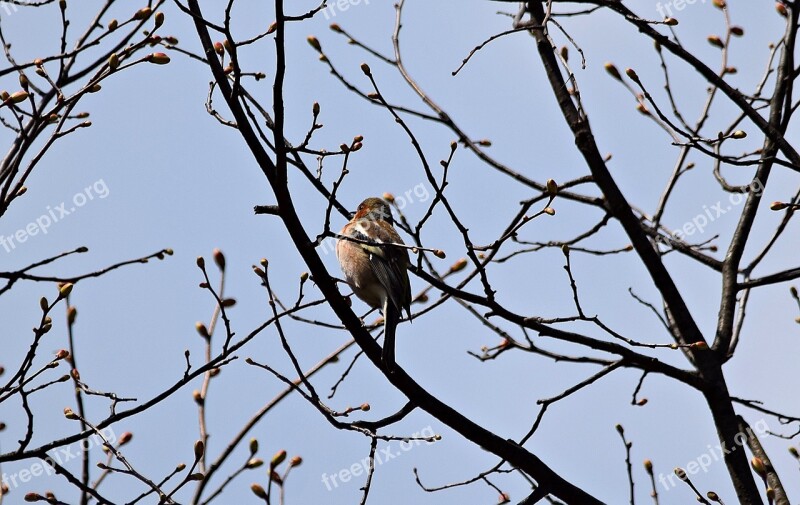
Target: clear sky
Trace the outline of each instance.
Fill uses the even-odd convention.
[[[272,281],[283,300],[295,300],[303,266],[277,218],[253,215],[253,205],[274,203],[269,186],[238,134],[205,113],[210,70],[173,52],[168,66],[142,65],[112,78],[77,108],[90,112],[93,125],[57,142],[28,181],[28,193],[17,200],[0,222],[0,235],[9,236],[66,202],[69,212],[43,232],[0,252],[0,271],[10,271],[81,245],[91,250],[41,269],[41,273],[74,275],[171,247],[175,255],[78,283],[71,298],[78,310],[76,355],[82,379],[93,388],[145,401],[182,377],[186,348],[198,363],[204,346],[193,325],[210,317],[214,299],[197,287],[202,278],[194,259],[220,247],[228,262],[226,294],[239,302],[230,312],[236,334],[242,337],[270,316],[266,296],[250,266],[269,257]],[[407,1],[401,42],[405,64],[423,89],[475,139],[490,138],[492,156],[536,180],[568,180],[588,173],[554,100],[530,35],[518,32],[487,45],[455,78],[451,74],[471,49],[491,35],[508,29],[514,4],[479,1],[419,2]],[[362,90],[372,91],[358,64],[368,61],[385,97],[423,111],[424,106],[395,71],[327,29],[332,21],[380,52],[390,55],[395,12],[390,2],[354,1],[287,28],[286,134],[297,145],[310,125],[312,102],[320,102],[323,129],[315,134],[314,147],[332,149],[363,134],[365,147],[353,156],[339,198],[352,209],[367,195],[406,195],[403,211],[413,223],[424,215],[433,193],[407,138],[388,113],[347,92],[319,61],[305,37],[315,34],[334,65]],[[642,459],[652,459],[657,477],[716,453],[718,439],[703,399],[696,392],[660,377],[648,377],[639,396],[650,400],[643,408],[629,404],[640,374],[622,369],[554,406],[527,447],[567,479],[610,504],[629,501],[623,447],[613,427],[621,422],[630,441],[639,503],[650,500]],[[483,364],[467,354],[500,341],[452,300],[438,310],[398,329],[398,362],[429,391],[502,437],[519,438],[528,430],[539,409],[536,399],[551,397],[597,372],[597,366],[565,364],[513,351]],[[661,70],[651,44],[620,19],[601,13],[561,20],[586,56],[586,69],[580,68],[578,51],[570,46],[570,57],[600,149],[614,155],[609,166],[629,201],[652,213],[678,154],[667,136],[637,111],[631,95],[603,70],[606,61],[633,68],[663,104]],[[368,456],[369,439],[334,429],[306,401],[292,395],[253,429],[265,460],[281,448],[304,459],[286,484],[286,504],[357,503],[364,475],[333,485],[326,479]],[[390,430],[393,435],[441,433],[442,441],[405,450],[396,441],[379,447],[397,455],[378,466],[370,503],[493,503],[498,494],[483,483],[427,494],[415,483],[412,468],[431,486],[465,480],[495,464],[497,460],[419,410]],[[796,416],[800,411],[796,392],[797,310],[784,284],[755,292],[737,355],[725,368],[732,394]],[[634,254],[598,257],[574,253],[572,265],[586,311],[637,341],[669,343],[660,323],[628,294],[628,288],[658,305],[655,288]],[[294,377],[275,330],[269,329],[250,342],[212,384],[207,402],[213,458],[254,412],[284,388],[272,375],[243,363],[248,355]],[[198,429],[192,393],[199,381],[144,414],[112,426],[115,434],[135,433],[123,453],[138,470],[156,480],[182,462],[190,463]],[[478,243],[490,243],[524,199],[536,195],[459,149],[451,167],[450,199]],[[570,316],[575,310],[559,250],[520,257],[489,269],[502,301],[521,313],[545,317]],[[733,22],[746,30],[730,49],[731,84],[749,92],[764,74],[769,48],[784,30],[771,2],[729,2]],[[719,234],[720,259],[741,209],[715,184],[710,160],[692,153],[697,168],[686,175],[665,215],[665,224],[677,229],[720,202],[727,210],[693,238],[700,242]],[[56,294],[50,284],[20,283],[0,298],[0,364],[11,370],[26,353],[40,315],[38,298]],[[683,44],[716,69],[720,53],[705,37],[725,32],[724,16],[706,0],[661,3],[640,0],[631,5],[643,18],[658,19],[667,7],[681,23],[676,30]],[[57,10],[6,9],[0,2],[0,23],[18,62],[57,52],[60,32]],[[372,366],[361,358],[329,404],[335,409],[370,403],[365,419],[377,419],[398,409],[404,400]],[[720,277],[674,254],[665,260],[707,338],[713,337],[719,300]],[[595,211],[556,199],[556,216],[528,224],[520,238],[541,242],[567,239],[600,218]],[[75,402],[67,383],[33,396],[38,421],[33,446],[77,430],[61,413]],[[345,332],[286,322],[286,331],[303,367],[310,367],[349,338]],[[672,83],[685,116],[694,121],[706,97],[707,84],[678,62],[670,60]],[[422,235],[428,246],[446,250],[442,271],[465,252],[457,231],[442,212],[437,212]],[[323,230],[325,202],[298,176],[289,181],[310,236]],[[269,108],[275,46],[268,40],[242,53],[250,69],[268,77],[251,87]],[[408,119],[432,162],[446,157],[454,134],[427,121]],[[270,9],[243,3],[233,11],[235,34],[242,40],[263,31],[274,17]],[[765,436],[762,440],[793,499],[800,491],[787,441]],[[25,430],[18,402],[0,404],[0,452],[11,450]],[[692,479],[703,490],[716,490],[729,504],[736,501],[724,464],[716,459]],[[195,51],[200,47],[189,19],[168,2],[163,34],[174,34],[185,48]],[[264,467],[244,473],[231,485],[220,503],[256,503],[248,485],[266,481]],[[52,489],[65,501],[75,501],[61,478],[41,476],[15,488],[7,503],[19,503],[24,492]],[[796,264],[797,240],[784,239],[756,274],[764,275]],[[777,169],[764,201],[787,200],[797,189],[798,175]],[[763,209],[758,218],[749,258],[766,242],[780,217]],[[121,500],[142,490],[133,479],[113,475],[100,487]],[[622,248],[629,242],[614,223],[586,245],[600,249]],[[71,0],[68,8],[73,36],[101,2]],[[355,350],[313,378],[318,390],[326,393],[345,369]],[[719,97],[706,132],[711,137],[737,114]],[[518,503],[530,487],[514,474],[491,478]],[[797,428],[740,407],[750,424],[786,434]],[[45,354],[67,346],[64,322],[58,320],[41,345]],[[694,501],[686,487],[658,488],[664,504]],[[760,137],[745,121],[741,152],[759,147]],[[543,338],[536,342],[554,351],[577,355],[583,350]],[[124,20],[141,5],[118,1],[110,14]],[[107,416],[106,400],[87,400],[91,420]],[[681,367],[689,366],[678,352],[662,350],[651,354]],[[327,160],[322,178],[329,186],[338,175],[340,160]],[[725,168],[736,183],[747,182],[751,169]],[[296,15],[316,5],[307,0],[292,2],[287,10]],[[31,464],[2,464],[2,473],[13,476]],[[219,19],[222,2],[203,2],[209,16]],[[335,323],[333,312],[321,307],[308,315]],[[243,446],[229,462],[231,473],[248,455]],[[0,80],[1,89],[17,90],[13,74]],[[335,256],[322,256],[331,273],[339,274]],[[422,280],[411,279],[414,293],[424,288]],[[227,117],[223,101],[217,96],[215,107]],[[95,446],[92,463],[105,459]],[[77,458],[64,464],[79,473]],[[307,284],[307,298],[320,293]],[[3,129],[2,146],[13,137]],[[519,328],[502,327],[520,338]],[[334,229],[345,221],[334,214]],[[786,236],[797,236],[796,222]]]

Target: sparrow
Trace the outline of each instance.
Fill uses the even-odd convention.
[[[342,229],[336,247],[337,257],[347,282],[357,296],[371,307],[381,309],[384,319],[384,344],[382,352],[382,361],[387,370],[395,365],[395,331],[404,309],[411,321],[410,305],[411,301],[410,284],[407,271],[409,259],[406,249],[392,244],[404,245],[403,241],[393,226],[394,222],[389,204],[380,198],[372,197],[364,200],[358,207],[353,217]],[[360,241],[348,240],[347,236]]]

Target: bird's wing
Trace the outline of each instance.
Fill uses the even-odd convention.
[[[395,247],[366,246],[364,247],[368,252],[372,269],[379,281],[387,291],[392,303],[399,313],[404,309],[410,313],[410,286],[407,273],[408,257],[407,252],[403,249]],[[403,244],[402,240],[395,230],[388,224],[381,222],[377,222],[372,231],[373,236],[369,239],[377,243],[394,243]]]
[[[392,261],[392,257],[388,258],[373,253],[369,254],[370,263],[375,274],[379,281],[387,291],[392,303],[397,310],[399,314],[408,304],[405,299],[405,293],[407,289],[407,285],[404,281],[405,271],[399,266],[397,261]]]

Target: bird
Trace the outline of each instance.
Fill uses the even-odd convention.
[[[383,312],[384,322],[384,344],[382,352],[382,359],[384,367],[391,372],[395,364],[395,331],[405,309],[410,322],[411,289],[407,271],[409,258],[402,239],[394,227],[394,220],[388,203],[381,198],[371,197],[364,200],[358,207],[352,218],[343,228],[338,239],[336,249],[337,257],[346,280],[356,296],[373,308],[378,308]]]

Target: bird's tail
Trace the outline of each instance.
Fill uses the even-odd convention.
[[[384,343],[382,353],[382,359],[384,366],[387,370],[391,370],[395,364],[395,334],[398,323],[400,319],[400,313],[388,297],[384,302]]]

